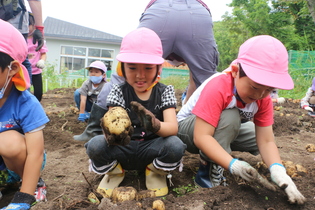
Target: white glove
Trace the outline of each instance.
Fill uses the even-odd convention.
[[[296,186],[290,177],[287,175],[285,167],[281,164],[277,163],[271,165],[269,171],[270,169],[271,177],[272,181],[277,184],[280,188],[284,189],[289,199],[289,202],[292,203],[302,204],[304,203],[306,199],[305,198],[298,190]]]
[[[42,60],[40,60],[36,63],[36,67],[40,68],[41,69],[45,68],[45,61],[41,59]]]
[[[311,107],[307,106],[303,108],[305,109],[305,110],[313,112],[313,109]]]
[[[258,174],[257,170],[253,168],[250,164],[244,161],[241,161],[237,159],[233,159],[230,163],[229,165],[229,169],[230,173],[235,175],[239,176],[247,181],[251,182],[257,180],[258,178]]]
[[[277,101],[277,103],[282,104],[286,101],[285,98],[281,97],[276,99]]]

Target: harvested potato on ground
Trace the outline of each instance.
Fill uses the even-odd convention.
[[[128,114],[124,108],[120,107],[114,107],[110,109],[109,109],[101,120],[101,126],[105,135],[107,141],[109,145],[125,145],[129,144],[133,130],[133,128],[129,117]]]
[[[137,190],[135,188],[131,187],[118,187],[114,189],[112,193],[112,200],[114,203],[119,202],[127,201],[130,200],[134,200],[136,196],[137,192]]]
[[[136,201],[142,200],[143,199],[152,197],[156,197],[155,192],[152,190],[141,190],[143,191],[139,191],[136,195]]]
[[[296,173],[296,169],[295,164],[291,161],[283,161],[283,165],[285,166],[287,174],[291,177]]]
[[[165,205],[163,201],[159,200],[156,200],[153,202],[152,209],[157,210],[165,210]]]
[[[306,146],[306,150],[309,152],[315,152],[315,145],[313,144],[307,144]]]

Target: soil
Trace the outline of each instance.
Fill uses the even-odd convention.
[[[87,197],[90,192],[96,188],[102,177],[88,170],[88,158],[85,152],[84,142],[73,141],[73,135],[81,134],[87,125],[77,120],[78,115],[73,98],[73,88],[51,90],[45,94],[41,102],[50,120],[44,129],[45,145],[48,160],[45,168],[42,173],[42,177],[45,181],[47,186],[47,201],[39,203],[32,207],[33,210],[52,209],[125,209],[152,209],[152,201],[157,200],[163,200],[166,209],[218,209],[235,209],[266,210],[315,209],[315,170],[314,163],[315,153],[310,152],[306,149],[308,144],[314,144],[315,118],[308,115],[306,111],[299,108],[299,101],[289,99],[276,110],[274,115],[275,121],[274,128],[275,138],[283,161],[292,161],[293,165],[301,165],[306,171],[299,171],[293,175],[293,180],[302,194],[307,198],[305,205],[290,204],[284,191],[278,188],[276,192],[270,191],[256,184],[246,182],[225,172],[228,186],[220,186],[209,189],[201,189],[195,187],[193,180],[199,166],[198,155],[186,153],[184,157],[184,166],[182,172],[174,171],[172,181],[174,186],[169,187],[169,194],[162,198],[149,198],[115,203],[108,199],[102,199],[102,203],[98,205],[90,202]],[[136,171],[127,171],[125,179],[120,186],[133,186],[137,191],[146,190],[145,185],[144,173]],[[263,170],[262,165],[256,163],[261,161],[260,156],[255,157],[245,153],[233,153],[235,157],[242,157],[259,169],[260,173],[269,179],[268,170]],[[17,189],[11,187],[2,191],[3,197],[0,203],[0,207],[7,205]],[[176,93],[179,99],[182,91],[177,90]],[[181,107],[180,100],[178,100],[178,107]]]

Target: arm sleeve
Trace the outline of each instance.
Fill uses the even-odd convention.
[[[168,108],[176,108],[177,101],[176,98],[174,88],[172,85],[168,85],[165,89],[165,91],[163,92],[161,97],[162,101],[162,106],[161,104],[162,110],[164,110]]]
[[[113,87],[108,95],[107,100],[107,107],[122,106],[120,107],[126,108],[125,105],[125,100],[124,100],[122,91],[119,85],[118,84],[114,84]]]

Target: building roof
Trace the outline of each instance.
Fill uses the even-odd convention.
[[[121,45],[122,37],[114,35],[104,32],[86,27],[75,24],[54,18],[50,17],[47,17],[44,22],[45,32],[45,38],[59,39],[68,40],[77,40],[89,42],[99,42],[113,44],[117,44]]]

